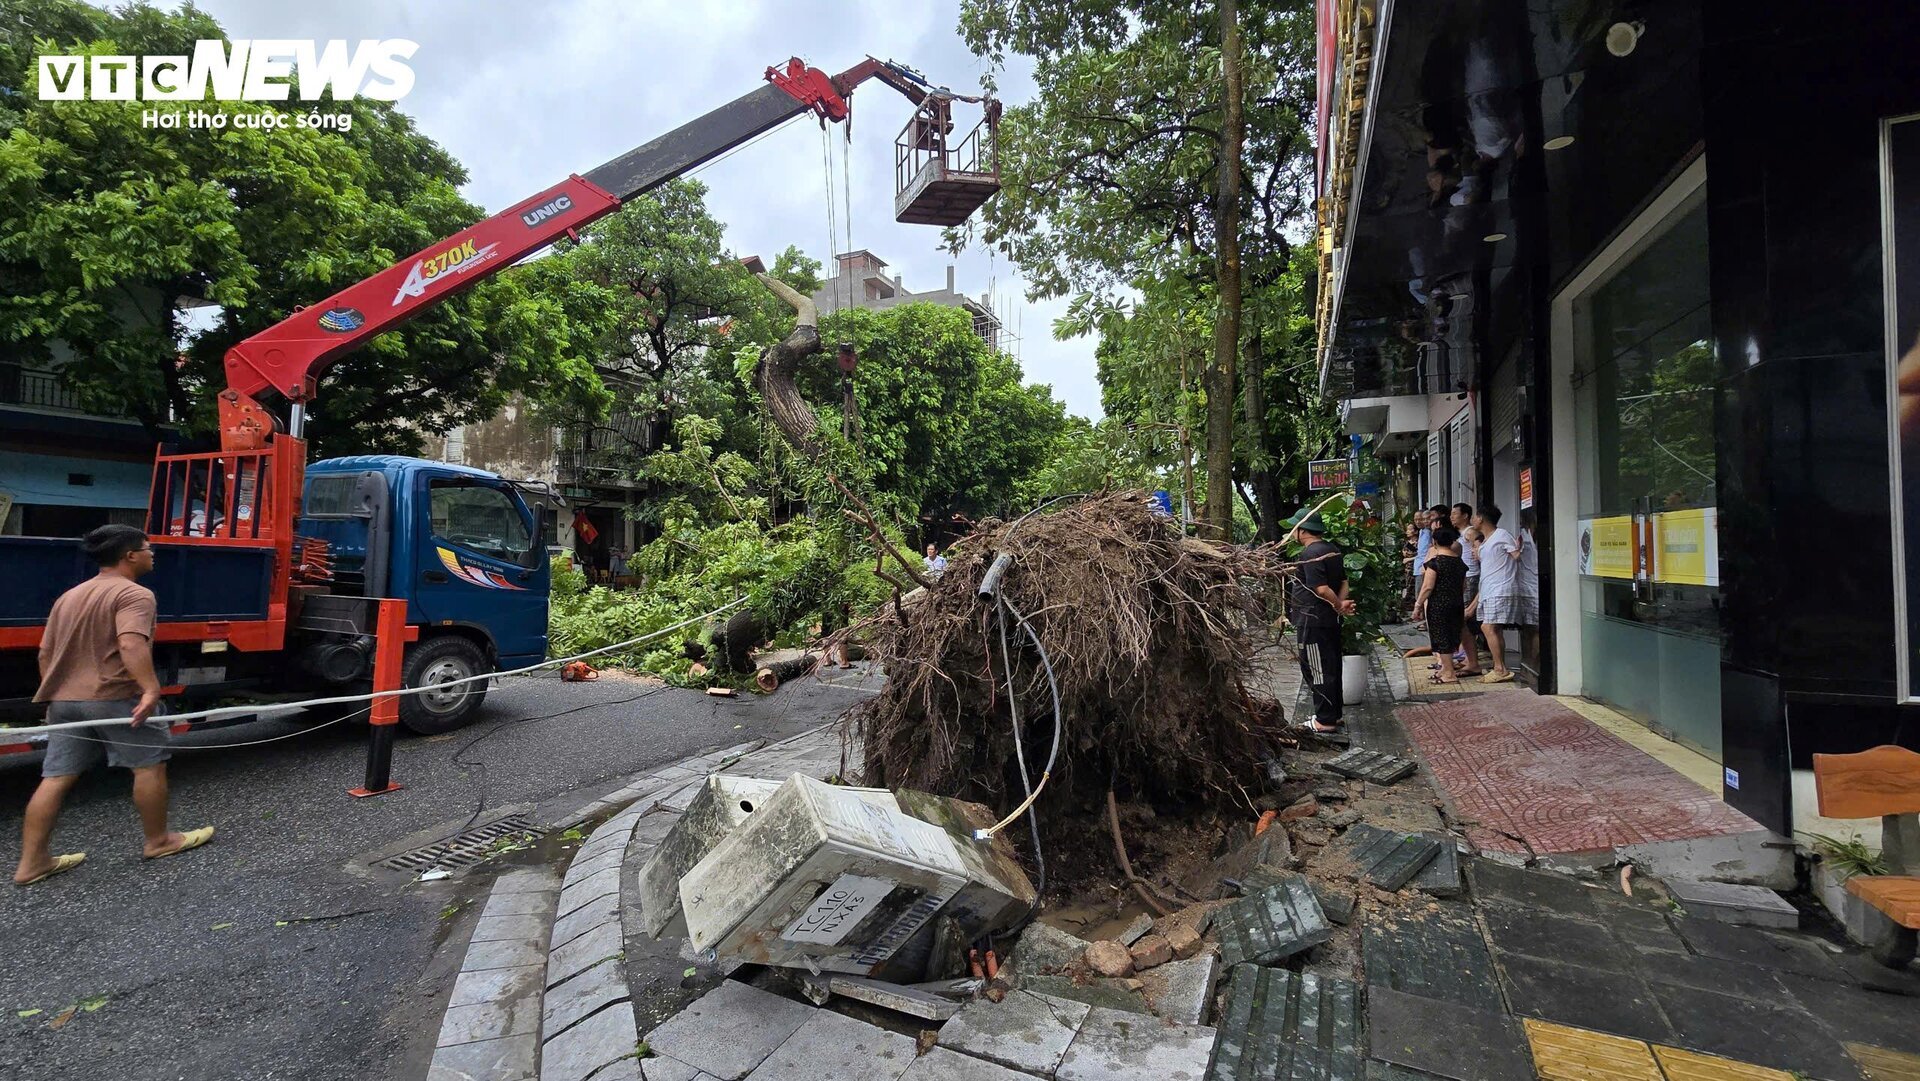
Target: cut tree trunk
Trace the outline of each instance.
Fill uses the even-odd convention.
[[[797,449],[810,456],[818,455],[819,449],[814,440],[818,418],[798,390],[795,379],[798,366],[803,359],[822,350],[817,311],[813,301],[778,279],[764,273],[757,275],[766,287],[795,309],[796,321],[794,328],[784,339],[764,349],[755,371],[755,384],[762,394],[774,423]]]
[[[776,651],[760,655],[754,660],[758,666],[754,674],[755,683],[762,692],[771,693],[783,682],[795,678],[812,670],[821,662],[821,655],[798,649]]]

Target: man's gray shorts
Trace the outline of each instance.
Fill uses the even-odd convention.
[[[42,777],[61,777],[81,774],[97,762],[103,752],[111,767],[134,769],[155,765],[170,759],[170,733],[155,716],[145,726],[133,728],[127,722],[50,733],[42,770]],[[58,701],[49,703],[46,721],[50,724],[130,716],[138,703],[137,699],[105,701]]]

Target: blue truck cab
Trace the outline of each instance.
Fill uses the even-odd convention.
[[[325,542],[332,577],[325,594],[304,597],[295,623],[301,669],[325,684],[339,686],[363,681],[369,673],[370,599],[391,598],[407,602],[407,623],[420,633],[408,647],[403,682],[407,687],[430,686],[489,671],[522,667],[546,659],[550,578],[545,511],[531,506],[514,485],[485,470],[392,455],[365,455],[326,460],[308,465],[297,536]],[[402,723],[419,732],[445,731],[466,722],[485,694],[485,682],[402,699]]]

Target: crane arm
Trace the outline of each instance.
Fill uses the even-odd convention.
[[[318,377],[335,361],[443,300],[618,209],[622,203],[710,161],[802,113],[813,112],[825,122],[845,120],[851,113],[846,97],[865,79],[879,78],[919,104],[929,93],[906,68],[871,58],[832,78],[795,58],[783,68],[767,68],[767,84],[583,175],[576,175],[448,237],[238,343],[224,356],[227,387],[218,400],[223,450],[262,448],[277,424],[259,397],[270,392],[293,404],[297,414],[315,396]]]

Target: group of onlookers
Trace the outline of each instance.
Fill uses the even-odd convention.
[[[1502,527],[1503,512],[1491,503],[1478,509],[1460,502],[1452,506],[1438,505],[1416,512],[1407,527],[1405,561],[1409,568],[1408,592],[1414,621],[1425,623],[1435,660],[1433,684],[1451,684],[1473,675],[1485,683],[1507,682],[1516,678],[1506,665],[1502,627],[1530,627],[1538,624],[1538,546],[1533,537],[1531,511],[1523,511],[1518,532]],[[1484,643],[1491,667],[1483,670],[1478,652]]]

